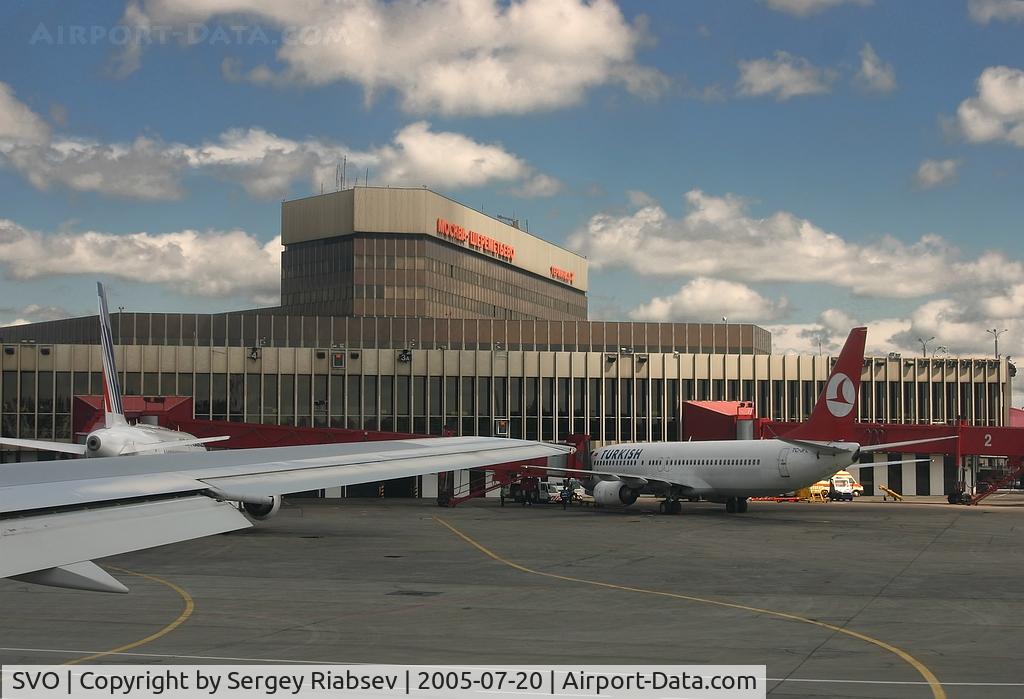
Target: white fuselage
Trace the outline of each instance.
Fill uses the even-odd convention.
[[[852,443],[843,444],[851,450],[834,455],[822,454],[779,440],[763,440],[637,443],[606,446],[594,451],[592,458],[594,470],[610,472],[649,480],[657,491],[657,482],[667,482],[682,487],[683,494],[717,498],[777,495],[808,486],[850,465],[858,446]]]
[[[207,451],[203,444],[180,444],[184,440],[196,439],[194,435],[157,426],[144,424],[129,425],[125,424],[115,424],[109,427],[101,427],[90,432],[86,440],[86,457],[107,457],[140,453],[152,454]],[[153,446],[167,443],[166,447]]]

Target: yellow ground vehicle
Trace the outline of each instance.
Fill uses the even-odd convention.
[[[840,470],[829,479],[819,481],[809,487],[811,496],[818,496],[834,500],[847,500],[852,501],[854,497],[863,494],[863,487],[847,470]]]

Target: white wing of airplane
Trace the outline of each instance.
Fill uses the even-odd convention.
[[[227,499],[262,504],[284,493],[355,484],[546,457],[560,457],[572,452],[572,447],[504,438],[459,437],[135,456],[11,464],[0,467],[0,576],[41,584],[122,593],[128,590],[90,560],[247,527],[252,523]]]

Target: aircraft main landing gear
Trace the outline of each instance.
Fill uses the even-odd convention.
[[[678,499],[672,498],[667,498],[659,504],[659,511],[663,514],[680,514],[682,509],[681,503]]]
[[[747,497],[731,497],[726,500],[726,511],[729,513],[743,513],[747,512],[748,506]]]

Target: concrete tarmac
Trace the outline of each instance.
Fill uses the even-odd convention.
[[[125,663],[221,663],[262,661],[425,664],[767,664],[771,697],[935,697],[1024,697],[1024,505],[1015,495],[994,506],[952,506],[937,502],[751,503],[749,513],[729,516],[720,505],[685,503],[682,515],[660,516],[653,501],[627,510],[553,506],[500,506],[491,499],[442,510],[427,500],[292,501],[277,517],[248,530],[107,559],[103,564],[160,578],[163,582],[114,571],[133,591],[128,596],[72,592],[0,580],[0,663],[59,663],[137,643],[181,616],[188,595],[196,608],[179,626],[158,638],[92,662]],[[535,571],[525,572],[492,558],[437,521],[438,517],[499,557]],[[943,683],[937,691],[896,649],[912,657]],[[819,622],[864,636],[857,638],[812,622]]]

